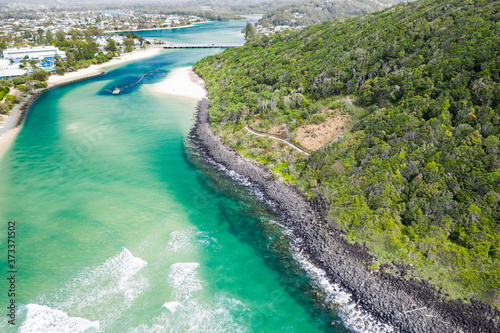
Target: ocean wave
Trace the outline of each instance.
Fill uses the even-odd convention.
[[[143,324],[131,330],[130,333],[161,333],[165,332],[174,333],[178,332],[229,333],[242,333],[248,331],[250,319],[247,307],[239,301],[221,294],[216,294],[213,304],[204,304],[198,299],[186,299],[182,301],[172,301],[164,304],[165,311],[153,319],[153,324],[149,325]]]
[[[163,304],[162,308],[165,308],[169,310],[170,312],[175,313],[175,312],[177,309],[177,307],[181,305],[181,303],[176,301],[171,301],[173,302],[167,302]]]
[[[191,227],[181,231],[175,231],[171,232],[169,236],[169,240],[167,244],[167,250],[170,252],[178,252],[182,251],[191,250],[199,245],[204,246],[208,246],[217,243],[217,238],[210,236],[210,233],[201,231],[194,227]]]
[[[59,309],[69,313],[74,313],[83,317],[99,314],[102,326],[108,325],[121,316],[125,309],[130,308],[133,300],[149,287],[149,280],[138,273],[147,265],[146,261],[132,255],[128,249],[124,248],[121,252],[105,261],[103,264],[85,269],[78,274],[53,293],[43,297],[36,303],[45,304],[53,308]]]
[[[99,321],[91,321],[84,318],[76,317],[71,317],[66,313],[60,310],[54,309],[47,306],[35,304],[29,304],[25,306],[26,318],[23,322],[19,330],[20,333],[38,332],[51,333],[68,333],[83,332],[87,333],[96,332],[99,330]]]
[[[248,310],[244,304],[233,298],[227,297],[221,293],[217,293],[214,298],[204,292],[203,287],[205,283],[197,275],[197,270],[200,265],[195,262],[179,262],[171,265],[168,280],[169,284],[172,288],[172,299],[163,304],[164,311],[158,316],[154,318],[151,325],[143,324],[131,330],[130,333],[191,332],[217,333],[222,332],[245,332],[249,324],[249,317],[244,318]]]
[[[343,290],[340,285],[330,283],[326,276],[326,272],[320,268],[315,266],[294,246],[293,258],[298,261],[312,280],[328,295],[326,301],[336,305],[338,308],[338,313],[346,327],[357,332],[368,333],[384,333],[395,332],[393,327],[383,323],[353,302],[350,294]]]
[[[169,282],[173,289],[173,294],[176,300],[179,301],[191,298],[193,293],[203,289],[203,284],[201,280],[197,278],[196,274],[196,270],[199,266],[199,263],[189,262],[187,263],[175,263],[170,266],[171,271],[169,275]]]

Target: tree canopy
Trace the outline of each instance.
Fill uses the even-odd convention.
[[[366,243],[382,264],[394,262],[414,265],[413,275],[428,278],[453,297],[475,297],[495,305],[500,306],[500,6],[500,2],[491,0],[425,0],[394,6],[380,12],[341,19],[250,41],[245,46],[206,58],[195,65],[196,71],[202,75],[209,88],[211,125],[223,134],[224,140],[235,149],[266,164],[309,196],[323,198],[329,205],[326,215],[330,226],[344,231],[349,241]],[[353,121],[348,132],[330,142],[306,158],[273,149],[272,140],[253,137],[244,130],[244,125],[260,123],[263,129],[284,124],[291,133],[299,126],[316,120],[324,109],[340,109],[352,115]]]
[[[331,1],[311,0],[311,1],[289,4],[275,9],[267,13],[259,20],[258,24],[273,26],[282,26],[282,25],[295,27],[300,26],[305,26],[329,21],[338,18],[350,15],[359,15],[375,11],[384,8],[384,4],[370,0],[362,0],[342,1],[337,0]]]

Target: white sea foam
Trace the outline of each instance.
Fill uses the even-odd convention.
[[[326,301],[334,304],[338,306],[338,312],[345,325],[349,328],[357,332],[378,332],[382,333],[395,332],[393,327],[381,322],[366,311],[353,302],[350,294],[343,290],[340,285],[331,283],[326,276],[326,272],[323,270],[313,265],[301,252],[295,251],[293,254],[294,259],[298,261],[311,278],[321,287],[324,292],[328,295]]]
[[[272,201],[265,197],[264,193],[259,189],[259,187],[248,178],[234,171],[227,168],[223,165],[216,162],[209,157],[206,157],[206,161],[213,165],[232,179],[241,185],[248,187],[251,191],[250,193],[255,196],[258,200],[267,204],[271,208],[276,211],[278,207],[276,202]]]
[[[169,310],[170,312],[175,313],[175,311],[178,309],[176,308],[182,304],[176,301],[171,301],[173,302],[168,302],[163,304],[162,308],[165,308]]]
[[[203,284],[201,280],[196,276],[196,269],[200,265],[197,263],[175,263],[170,266],[169,282],[173,289],[173,295],[177,301],[184,300],[191,297],[194,292],[198,291],[203,289]]]
[[[331,284],[323,270],[314,266],[298,249],[297,245],[301,242],[301,238],[296,238],[293,234],[293,230],[276,221],[271,220],[270,222],[284,228],[284,234],[293,240],[295,246],[293,255],[295,259],[301,264],[303,268],[314,281],[318,285],[327,293],[328,297],[327,301],[336,304],[339,309],[339,314],[345,324],[348,328],[357,332],[380,332],[382,333],[395,332],[395,329],[391,326],[381,322],[366,311],[353,302],[350,294],[344,290],[337,284]],[[256,196],[261,202],[264,202],[276,211],[277,207],[275,202],[267,199],[257,186],[244,176],[237,173],[214,161],[208,157],[207,161],[215,166],[220,170],[237,182],[252,189],[252,194]]]
[[[174,300],[165,303],[162,307],[166,309],[162,314],[155,318],[151,326],[143,324],[130,331],[133,333],[172,332],[245,332],[250,322],[249,312],[246,306],[236,299],[228,297],[220,293],[216,294],[212,301],[204,292],[203,287],[204,283],[197,275],[196,271],[200,264],[193,262],[177,263],[170,266],[170,272],[168,276],[168,281],[172,289],[172,296]],[[237,319],[232,315],[237,313]]]
[[[175,311],[166,311],[154,319],[151,326],[143,324],[131,330],[130,333],[150,333],[173,332],[193,332],[216,333],[233,332],[238,333],[246,332],[250,322],[249,310],[240,301],[227,297],[222,294],[216,294],[214,302],[210,305],[204,304],[198,299],[189,299],[179,302],[175,307]],[[169,302],[167,304],[177,303],[175,302]],[[237,314],[237,320],[233,314]]]
[[[177,252],[184,249],[189,248],[191,244],[192,236],[191,227],[190,229],[183,231],[177,231],[171,232],[169,236],[170,238],[167,245],[167,249],[171,252]]]
[[[103,264],[85,269],[70,280],[54,293],[44,297],[38,302],[71,313],[75,313],[81,316],[86,317],[92,314],[99,313],[102,327],[108,325],[122,315],[123,311],[131,306],[133,300],[149,286],[148,279],[140,275],[139,271],[148,264],[140,258],[133,256],[128,249],[124,248],[120,253],[106,260]]]
[[[206,246],[217,243],[217,239],[213,237],[207,232],[200,231],[194,227],[189,228],[181,231],[174,231],[170,233],[169,240],[167,246],[167,250],[170,252],[177,252],[182,251],[191,250],[199,245]]]
[[[36,332],[53,333],[97,332],[99,329],[99,321],[91,321],[84,318],[76,317],[71,317],[63,311],[51,308],[47,306],[35,304],[29,304],[25,307],[27,312],[26,317],[19,330],[20,333],[32,333]]]

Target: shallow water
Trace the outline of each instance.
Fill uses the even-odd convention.
[[[212,165],[207,165],[185,139],[192,125],[195,102],[187,99],[155,95],[149,92],[148,85],[162,80],[172,69],[189,65],[220,50],[179,50],[162,52],[159,56],[118,67],[101,77],[47,91],[35,102],[17,139],[0,163],[0,220],[4,229],[0,234],[0,248],[6,248],[7,221],[16,220],[16,326],[8,325],[6,315],[0,322],[0,332],[75,332],[79,331],[126,332],[346,332],[337,312],[319,302],[326,296],[308,275],[292,252],[285,230],[274,222],[280,219],[259,197],[257,191],[236,181]],[[245,21],[207,23],[191,28],[140,33],[145,36],[181,42],[241,42],[240,31]],[[147,76],[141,83],[115,96],[105,90],[135,82],[144,72],[159,68],[163,69]],[[8,306],[7,281],[1,278],[0,305]],[[7,276],[6,249],[1,264],[1,277]]]

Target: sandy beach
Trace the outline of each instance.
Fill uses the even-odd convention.
[[[0,136],[0,159],[1,159],[10,146],[13,141],[19,132],[20,131],[20,127],[16,127],[1,135]]]
[[[153,56],[159,53],[164,49],[160,48],[149,48],[151,49],[124,54],[105,63],[96,65],[91,65],[90,67],[81,69],[75,72],[66,73],[62,76],[56,75],[51,75],[48,80],[49,87],[56,85],[67,83],[77,80],[98,75],[102,73],[105,68],[120,64],[131,61],[133,61]]]
[[[121,56],[103,64],[93,65],[87,68],[81,69],[75,72],[65,73],[63,76],[55,75],[50,76],[48,80],[48,89],[53,88],[57,86],[81,80],[102,74],[105,68],[153,56],[160,53],[164,48],[150,48],[150,49],[138,51],[121,55]],[[20,130],[20,126],[17,126],[23,115],[22,110],[28,108],[29,106],[36,98],[25,97],[21,102],[22,103],[16,105],[8,117],[6,117],[0,121],[0,159],[4,155],[16,137]],[[35,95],[38,96],[39,92]]]
[[[154,93],[156,93],[198,100],[205,98],[207,94],[204,82],[192,69],[192,67],[182,67],[174,70],[161,82],[152,85],[148,88]]]

